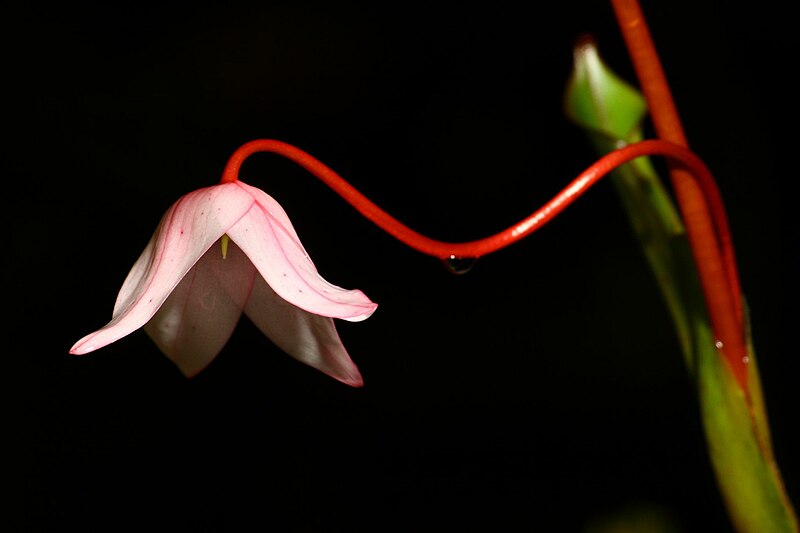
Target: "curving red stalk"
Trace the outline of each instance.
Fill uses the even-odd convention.
[[[516,224],[491,236],[476,240],[457,243],[434,240],[412,229],[390,215],[361,193],[326,165],[306,152],[290,144],[277,140],[261,139],[247,142],[233,153],[224,170],[221,183],[236,182],[241,165],[249,156],[259,152],[275,153],[295,162],[325,183],[363,215],[388,233],[415,250],[440,259],[459,258],[477,258],[499,250],[516,242],[529,235],[551,220],[599,180],[620,165],[642,156],[663,156],[687,171],[703,194],[711,198],[720,196],[710,172],[701,159],[687,148],[663,140],[647,140],[625,146],[602,157],[579,175],[566,187],[543,206]],[[719,222],[727,227],[727,223],[723,217]]]
[[[258,152],[272,152],[283,156],[300,165],[324,182],[368,219],[405,244],[418,251],[442,259],[465,259],[476,258],[499,250],[522,239],[541,227],[562,211],[596,182],[620,165],[642,156],[664,156],[674,171],[681,171],[681,179],[677,182],[682,188],[680,199],[689,237],[712,318],[712,326],[717,335],[717,345],[728,358],[737,381],[745,392],[747,371],[743,340],[743,335],[735,330],[736,323],[731,323],[730,287],[723,265],[722,257],[734,257],[730,238],[717,239],[717,234],[730,235],[720,195],[712,175],[700,158],[684,146],[663,140],[646,140],[617,149],[598,160],[543,206],[516,224],[493,235],[473,241],[456,243],[434,240],[410,228],[380,208],[331,169],[309,154],[285,142],[268,139],[249,141],[234,152],[224,170],[221,183],[236,182],[241,165],[251,155]],[[728,299],[719,304],[720,296]]]

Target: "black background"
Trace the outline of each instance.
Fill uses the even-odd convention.
[[[7,457],[14,531],[410,531],[425,525],[444,531],[587,531],[617,513],[653,512],[681,531],[730,531],[705,450],[696,401],[665,307],[611,185],[602,182],[548,226],[518,244],[481,259],[466,275],[452,275],[437,260],[417,253],[375,227],[315,178],[278,156],[259,154],[247,161],[240,177],[281,202],[324,278],[340,286],[361,289],[381,306],[365,323],[336,323],[367,384],[361,389],[349,388],[287,357],[243,319],[219,358],[198,377],[186,381],[141,330],[85,357],[66,354],[75,340],[107,323],[118,288],[166,209],[185,192],[216,183],[229,155],[247,140],[275,137],[317,156],[395,217],[435,239],[462,241],[483,237],[517,222],[555,194],[595,158],[583,135],[562,115],[561,100],[576,38],[590,32],[613,70],[636,82],[609,4],[581,1],[537,5],[440,2],[367,4],[287,2],[85,6],[75,4],[4,9],[3,26],[7,323],[5,356]],[[800,502],[800,434],[797,429],[798,224],[795,217],[795,46],[790,18],[767,1],[741,8],[724,2],[643,2],[692,146],[714,172],[726,202],[752,319],[776,452],[790,496]]]

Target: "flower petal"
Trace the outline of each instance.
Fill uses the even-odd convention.
[[[231,336],[249,296],[256,274],[254,266],[239,248],[229,244],[225,259],[222,255],[222,250],[218,240],[202,257],[181,281],[150,321],[143,328],[166,356],[173,361],[186,376],[191,377],[203,370],[217,355]]]
[[[228,234],[251,260],[261,275],[277,294],[290,303],[313,314],[353,321],[364,320],[372,314],[377,306],[359,290],[348,290],[331,284],[321,277],[302,245],[287,215],[277,202],[261,190],[237,181],[238,186],[249,192],[257,203],[236,223],[228,230]]]
[[[113,342],[143,326],[156,312],[172,291],[196,262],[254,203],[252,196],[244,193],[236,184],[230,183],[209,187],[192,192],[182,197],[167,211],[148,245],[129,273],[118,295],[111,321],[101,329],[82,338],[69,351],[73,354],[82,354],[95,350]]]
[[[339,337],[332,318],[310,313],[291,304],[275,292],[260,276],[256,276],[251,295],[244,312],[257,327],[279,347],[293,357],[350,386],[359,387],[363,385],[363,380],[358,369],[349,356]]]

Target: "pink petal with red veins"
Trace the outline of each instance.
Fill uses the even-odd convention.
[[[118,295],[111,321],[101,329],[82,338],[71,348],[70,353],[83,354],[107,345],[143,326],[157,311],[186,274],[209,248],[216,241],[250,209],[254,202],[252,197],[235,184],[231,183],[209,187],[192,192],[182,197],[168,210],[148,245],[129,273]]]
[[[230,337],[237,324],[248,299],[257,273],[249,259],[232,243],[228,246],[226,258],[223,259],[221,245],[217,241],[200,259],[172,292],[158,311],[144,326],[146,332],[166,356],[175,363],[184,375],[191,377],[203,370],[220,352]]]
[[[353,321],[365,320],[378,307],[359,290],[347,290],[329,283],[321,277],[299,240],[295,231],[285,212],[276,201],[259,189],[237,181],[238,186],[249,192],[257,202],[241,219],[228,229],[227,233],[250,259],[263,278],[281,298],[298,307],[313,314]]]

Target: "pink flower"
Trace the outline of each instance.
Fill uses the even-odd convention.
[[[73,354],[84,354],[105,346],[143,327],[160,349],[188,376],[195,375],[208,365],[226,344],[243,311],[264,334],[289,355],[351,386],[362,386],[361,374],[342,345],[332,318],[358,322],[370,316],[377,306],[360,291],[344,289],[329,283],[320,276],[301,243],[285,212],[275,200],[262,191],[239,181],[202,188],[183,196],[166,212],[149,243],[129,273],[117,297],[111,321],[104,327],[82,338],[69,351]]]

